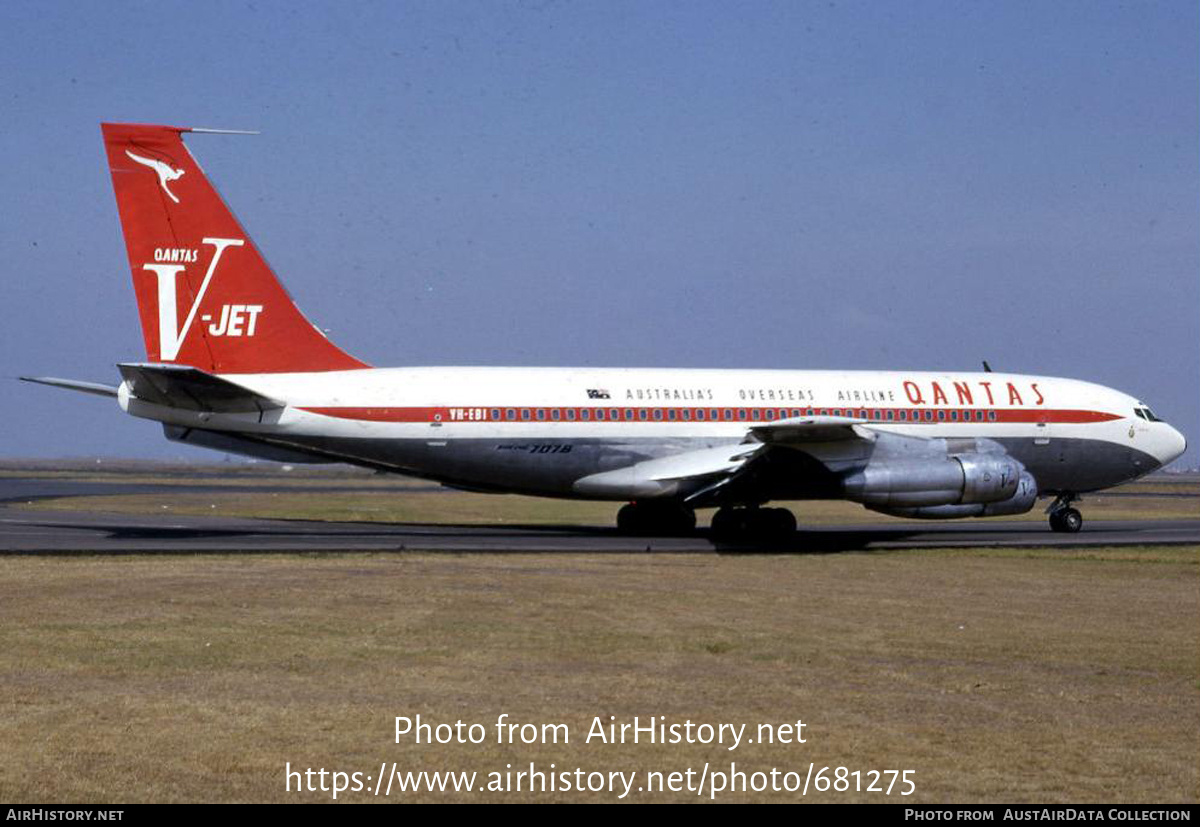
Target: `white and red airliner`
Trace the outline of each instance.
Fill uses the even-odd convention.
[[[422,477],[468,490],[628,502],[617,514],[618,527],[629,532],[670,533],[694,530],[696,508],[716,508],[712,529],[718,537],[781,537],[796,530],[791,511],[763,506],[777,500],[848,499],[885,514],[922,518],[980,517],[1028,512],[1039,496],[1055,497],[1047,510],[1054,531],[1079,531],[1083,518],[1072,504],[1080,494],[1130,481],[1166,465],[1185,451],[1185,438],[1134,397],[1094,384],[1068,379],[992,372],[956,373],[862,371],[414,367],[375,368],[344,352],[303,316],[183,143],[182,133],[212,131],[155,125],[103,124],[102,129],[144,335],[147,361],[121,364],[118,387],[46,377],[30,380],[115,397],[123,411],[163,423],[167,438],[214,449],[291,462],[340,462]]]

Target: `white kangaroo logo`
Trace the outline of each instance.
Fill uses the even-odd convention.
[[[179,203],[179,199],[170,190],[167,185],[168,181],[176,180],[185,174],[185,170],[173,168],[164,162],[154,159],[142,157],[126,150],[125,154],[136,162],[152,169],[157,173],[161,187],[175,203]]]
[[[202,243],[212,245],[214,250],[207,272],[192,304],[183,326],[179,329],[176,296],[177,274],[186,268],[183,264],[146,263],[142,269],[153,271],[157,277],[157,290],[159,317],[159,342],[160,358],[164,361],[174,361],[188,333],[224,250],[230,246],[240,246],[244,244],[244,239],[203,238]]]

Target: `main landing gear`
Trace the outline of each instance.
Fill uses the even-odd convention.
[[[794,514],[783,508],[725,507],[718,510],[711,521],[711,534],[718,543],[746,543],[783,542],[795,535],[797,524]],[[617,529],[624,534],[650,536],[679,536],[694,533],[696,526],[696,516],[693,510],[678,502],[655,500],[628,503],[617,512]]]
[[[688,535],[695,530],[696,516],[693,510],[675,502],[650,501],[630,503],[622,507],[617,514],[617,527],[623,534],[662,536]]]
[[[718,542],[780,542],[791,538],[797,530],[797,522],[792,512],[783,508],[761,508],[757,507],[739,508],[724,507],[718,510],[711,521],[711,533]]]
[[[1070,505],[1079,499],[1077,495],[1070,493],[1061,493],[1047,509],[1049,525],[1054,532],[1075,533],[1081,530],[1083,518],[1080,512]]]

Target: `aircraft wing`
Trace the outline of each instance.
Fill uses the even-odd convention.
[[[587,476],[575,482],[574,487],[580,495],[601,496],[618,492],[632,492],[641,497],[669,497],[682,495],[688,503],[712,498],[719,490],[748,474],[773,451],[792,449],[801,450],[819,444],[840,443],[842,448],[854,441],[871,444],[878,435],[864,420],[834,416],[812,416],[777,420],[752,426],[741,443],[691,451],[643,461],[625,467]]]
[[[756,425],[749,429],[749,438],[769,445],[796,446],[818,443],[840,442],[850,440],[862,440],[873,442],[878,435],[865,420],[849,417],[821,415],[776,420]]]

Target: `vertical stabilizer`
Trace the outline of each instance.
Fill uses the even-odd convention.
[[[251,373],[328,371],[368,367],[337,347],[301,313],[235,217],[217,193],[183,143],[181,134],[193,130],[179,127],[105,123],[102,129],[131,269],[148,360],[192,366],[214,373]]]

